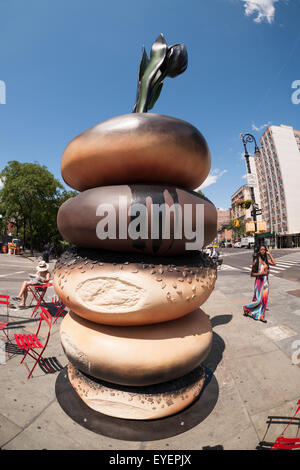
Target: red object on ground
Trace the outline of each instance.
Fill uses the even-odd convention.
[[[0,322],[0,330],[3,331],[3,332],[8,343],[11,343],[9,336],[9,330],[7,327],[7,326],[9,322],[9,312],[10,296],[6,295],[0,295],[0,305],[6,305],[6,322]],[[9,349],[7,348],[8,359],[10,357],[9,354]]]
[[[26,364],[25,365],[29,371],[28,380],[31,376],[33,371],[38,363],[39,363],[44,367],[51,373],[55,373],[48,366],[42,356],[45,350],[49,340],[51,331],[52,323],[52,317],[48,311],[44,307],[40,306],[42,312],[40,315],[40,319],[36,334],[31,334],[27,335],[23,334],[16,334],[14,335],[18,348],[27,350],[21,362],[22,364],[28,355],[35,360],[35,362],[31,370],[29,370]],[[41,326],[44,321],[48,326],[48,333],[44,345],[39,340],[38,336]],[[35,351],[35,349],[43,349],[39,352]]]
[[[32,313],[31,318],[35,315],[39,308],[42,307],[42,303],[47,290],[47,288],[52,286],[52,283],[48,282],[47,283],[41,284],[28,284],[27,286],[29,291],[33,296],[33,297],[37,302],[37,303]]]
[[[280,449],[284,450],[299,449],[300,451],[300,438],[285,438],[283,435],[286,430],[292,422],[297,414],[300,410],[300,398],[297,403],[298,407],[294,415],[289,422],[280,436],[277,437],[271,449],[272,450],[276,450]]]
[[[56,322],[60,315],[62,315],[66,307],[62,302],[61,300],[54,297],[54,298],[51,300],[57,310],[56,315],[55,313],[53,324]]]

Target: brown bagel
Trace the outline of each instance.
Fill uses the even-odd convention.
[[[111,118],[87,130],[76,137],[68,144],[62,156],[61,169],[62,177],[68,185],[80,191],[99,186],[138,183],[157,183],[172,184],[192,189],[198,188],[208,175],[211,164],[210,152],[206,141],[200,132],[193,126],[187,122],[176,118],[158,114],[148,113],[133,113]]]
[[[162,322],[178,318],[187,314],[194,310],[204,303],[213,290],[216,279],[216,265],[206,256],[196,252],[191,255],[179,256],[173,258],[144,256],[137,254],[119,253],[106,251],[77,249],[70,253],[64,254],[56,264],[53,274],[53,283],[55,291],[65,305],[82,317],[94,322],[109,325],[142,325]]]
[[[58,212],[57,221],[58,228],[63,237],[70,242],[81,247],[94,248],[121,251],[128,251],[167,256],[181,254],[186,251],[186,243],[190,241],[185,238],[185,218],[187,217],[191,220],[194,232],[196,225],[201,228],[199,221],[196,217],[196,205],[204,205],[204,245],[209,244],[216,236],[217,214],[215,206],[207,199],[194,192],[172,186],[150,185],[123,185],[121,186],[109,186],[96,188],[85,191],[63,203]],[[137,203],[145,208],[144,226],[148,228],[145,235],[140,227],[141,238],[135,240],[131,239],[128,234],[128,228],[131,222],[130,211],[137,207]],[[100,239],[97,233],[97,227],[101,220],[107,221],[107,213],[103,210],[111,207],[111,213],[116,215],[115,219],[116,223],[114,233],[110,235],[110,238]],[[153,204],[164,209],[163,205],[171,207],[170,214],[166,214],[164,227],[161,216],[153,216]],[[126,231],[127,239],[122,239],[119,235],[120,223],[125,215]],[[181,239],[175,239],[174,235],[177,220],[180,224]],[[151,236],[153,225],[156,229],[159,238],[151,240]],[[188,204],[193,207],[192,218],[185,210]],[[103,208],[101,216],[96,214],[99,207]],[[166,225],[170,225],[170,230],[162,232]],[[139,218],[141,214],[137,213],[135,218]],[[116,239],[112,239],[111,235],[116,235]],[[176,210],[181,212],[176,216]]]
[[[210,352],[212,341],[212,332],[209,318],[202,310],[198,309],[185,317],[176,320],[155,325],[123,327],[101,325],[85,320],[71,312],[65,316],[61,324],[60,331],[61,344],[68,359],[77,369],[93,377],[113,383],[129,386],[142,386],[155,384],[172,380],[186,374],[202,363]]]
[[[108,415],[124,419],[144,420],[159,419],[177,413],[185,408],[193,402],[198,396],[203,387],[205,380],[205,374],[204,370],[201,366],[184,376],[173,381],[148,387],[137,388],[121,386],[97,380],[81,372],[70,363],[68,365],[68,374],[69,380],[74,389],[87,406],[98,412]]]

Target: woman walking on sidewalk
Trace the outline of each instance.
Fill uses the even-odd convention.
[[[245,316],[249,316],[257,320],[267,323],[267,320],[265,320],[265,312],[267,307],[269,292],[269,281],[268,277],[269,273],[269,265],[273,266],[277,265],[273,257],[266,246],[262,245],[259,249],[259,251],[254,260],[252,266],[251,277],[255,277],[254,292],[254,296],[252,302],[248,305],[243,307]]]

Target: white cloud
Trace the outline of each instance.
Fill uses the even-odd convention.
[[[214,169],[208,176],[206,180],[204,181],[202,185],[195,190],[196,191],[199,189],[203,190],[205,188],[211,185],[216,183],[218,179],[220,179],[227,171],[226,169],[222,170],[216,169]]]
[[[268,127],[272,124],[269,120],[269,122],[260,126],[259,127],[254,124],[252,124],[252,130],[259,132],[263,130],[264,128]]]
[[[247,174],[244,174],[242,177],[242,179],[246,179],[247,178]]]
[[[275,14],[275,4],[280,0],[242,0],[245,5],[245,13],[248,17],[254,14],[258,15],[254,19],[255,23],[260,23],[265,20],[269,23],[269,24],[273,22]]]

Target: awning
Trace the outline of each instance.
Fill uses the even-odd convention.
[[[271,238],[275,237],[275,233],[273,232],[266,232],[264,233],[260,233],[256,235],[258,239],[259,238]]]

